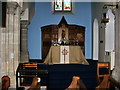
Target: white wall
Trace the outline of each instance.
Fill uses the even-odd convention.
[[[114,26],[115,22],[114,24],[115,20],[114,21],[115,17],[114,14],[113,14],[111,9],[109,9],[107,13],[107,17],[109,18],[109,22],[106,24],[105,35],[105,51],[111,52],[114,51],[115,47],[115,28]]]
[[[98,60],[99,48],[99,30],[98,21],[95,17],[93,25],[93,60]]]

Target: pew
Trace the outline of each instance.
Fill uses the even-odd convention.
[[[18,88],[22,86],[31,86],[32,84],[32,79],[35,77],[40,77],[41,79],[41,85],[43,86],[47,86],[46,83],[47,85],[48,72],[47,65],[46,64],[34,63],[20,63],[16,71],[16,88]]]

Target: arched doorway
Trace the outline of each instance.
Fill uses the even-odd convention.
[[[96,19],[94,19],[93,26],[93,60],[98,60],[99,50],[99,35],[98,24],[98,20]]]

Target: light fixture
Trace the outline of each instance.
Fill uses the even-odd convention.
[[[103,6],[103,9],[112,8],[110,7],[118,9],[118,4],[114,5],[111,4],[107,4]],[[103,14],[102,18],[101,23],[108,23],[109,21],[109,17],[106,17],[106,13],[103,13]]]
[[[108,23],[109,21],[109,16],[107,19],[106,14],[107,13],[103,13],[103,14],[102,18],[101,23]]]

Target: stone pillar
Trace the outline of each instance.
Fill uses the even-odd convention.
[[[16,86],[16,74],[15,76],[17,68],[19,64],[20,58],[20,15],[21,7],[18,5],[19,4],[14,2],[13,5],[11,2],[10,4],[8,3],[9,6],[8,11],[8,28],[7,26],[8,30],[8,70],[11,70],[11,72],[8,72],[8,76],[10,77],[11,83],[11,88],[15,88]],[[10,8],[14,9],[10,11],[9,8]],[[12,4],[14,8],[11,7]]]
[[[3,75],[7,75],[9,76],[11,81],[11,85],[10,86],[14,88],[15,88],[15,79],[16,81],[15,76],[15,69],[14,67],[18,65],[14,62],[16,59],[15,57],[16,53],[15,51],[14,53],[15,47],[14,49],[15,45],[14,43],[15,41],[14,37],[17,37],[13,35],[15,35],[14,32],[17,28],[13,27],[18,24],[20,23],[16,23],[15,18],[16,20],[15,13],[16,9],[18,5],[16,2],[7,2],[7,8],[6,23],[6,28],[2,29],[0,33],[1,33],[0,38],[1,36],[1,51],[0,49],[1,53],[0,51],[1,57],[2,59],[0,63],[1,63],[2,67],[1,65],[1,70],[0,75],[1,73],[0,77],[5,76]],[[20,16],[19,14],[18,16]]]
[[[18,4],[15,2],[9,2],[7,3],[8,13],[8,29],[7,27],[8,31],[8,59],[7,64],[8,68],[7,69],[8,75],[14,75],[14,13],[16,9]]]
[[[16,74],[16,70],[18,66],[20,59],[20,7],[18,6],[15,12],[14,17],[14,30],[13,35],[14,33],[14,39],[13,37],[14,41],[14,71]]]
[[[3,69],[4,67],[3,73],[5,70],[6,75],[8,75],[8,70],[9,66],[8,68],[9,55],[9,49],[8,51],[9,47],[9,38],[8,40],[9,36],[8,38],[9,34],[9,28],[8,30],[9,26],[9,12],[8,8],[10,7],[7,6],[6,20],[6,26],[5,39],[5,60],[3,59],[5,62],[5,64],[3,61],[3,66],[4,64]]]
[[[6,74],[6,67],[5,64],[6,66],[5,61],[5,35],[6,29],[5,28],[1,28],[0,26],[0,78],[2,78],[2,76]],[[1,79],[0,81],[0,90],[2,85],[1,83]]]
[[[99,60],[97,61],[101,62],[105,62],[105,29],[106,25],[103,23],[101,23],[99,27],[99,36],[100,34],[99,39]]]
[[[1,53],[2,46],[1,48],[2,45],[1,42],[1,34],[2,36],[1,31],[1,26],[0,29],[0,72],[2,72],[2,59],[1,55],[2,51]],[[2,85],[0,80],[0,90],[2,86]],[[0,74],[0,78],[2,78],[2,74]]]
[[[28,20],[22,20],[20,23],[21,27],[20,25],[21,31],[20,30],[21,34],[21,38],[20,43],[21,41],[20,51],[21,51],[20,56],[21,58],[20,57],[20,62],[29,62],[28,51],[28,43],[27,45],[28,41],[28,35],[27,37],[28,33],[28,27],[27,29],[29,22]]]
[[[0,31],[1,29],[0,34],[0,56],[1,60],[0,61],[1,65],[0,70],[1,68],[0,72],[1,70],[0,74],[0,78],[4,75],[5,75],[7,71],[6,70],[6,59],[5,61],[6,57],[6,46],[5,48],[6,42],[6,29],[5,28],[1,28]]]

